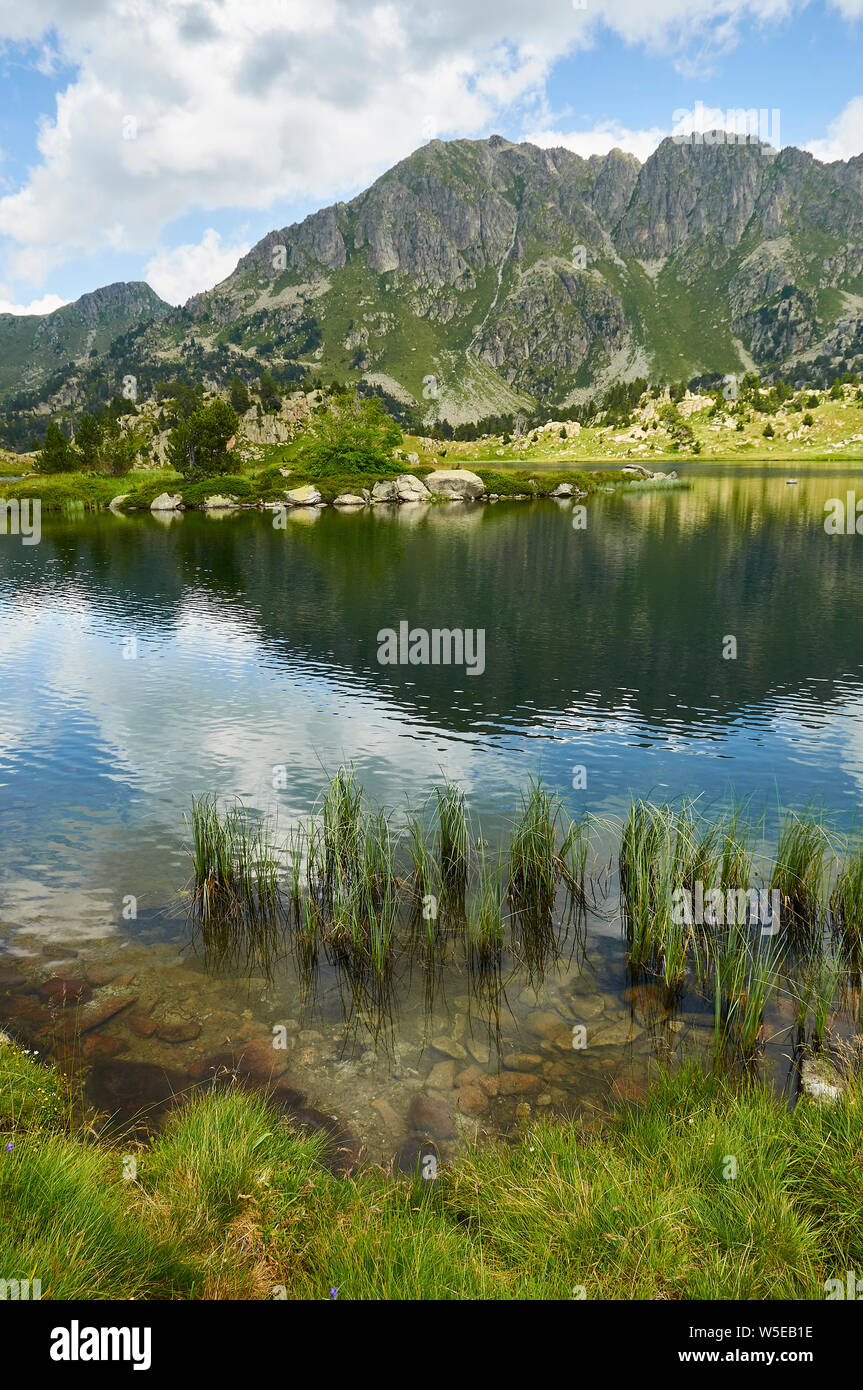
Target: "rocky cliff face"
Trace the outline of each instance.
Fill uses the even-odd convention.
[[[429,142],[350,202],[335,204],[263,238],[223,283],[174,312],[147,302],[141,287],[110,287],[71,306],[81,322],[124,318],[101,297],[128,290],[125,320],[152,321],[124,349],[123,368],[144,373],[184,352],[187,363],[204,362],[213,382],[290,362],[346,380],[364,377],[426,413],[456,422],[542,400],[567,403],[621,377],[682,378],[757,369],[789,376],[863,368],[863,157],[826,166],[793,147],[777,152],[753,139],[737,144],[717,135],[697,145],[666,140],[644,165],[617,150],[585,160],[565,149],[546,150],[502,140]]]

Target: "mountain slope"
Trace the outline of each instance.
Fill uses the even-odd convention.
[[[740,144],[710,137],[697,145],[666,140],[644,164],[618,151],[585,160],[570,151],[513,144],[495,136],[487,140],[431,141],[348,203],[338,203],[262,239],[222,283],[175,311],[140,294],[146,287],[109,287],[138,292],[143,302],[124,330],[109,325],[83,331],[78,300],[74,328],[19,326],[18,334],[41,335],[35,376],[16,346],[2,366],[0,394],[48,380],[55,399],[90,400],[118,373],[134,372],[144,385],[179,370],[218,387],[237,372],[251,383],[265,366],[289,378],[305,373],[365,382],[433,419],[460,421],[531,406],[583,399],[611,381],[643,376],[678,380],[757,369],[766,375],[830,376],[863,367],[863,157],[825,165],[793,147],[777,152],[753,139]],[[70,364],[59,391],[48,370],[45,347],[57,339]],[[9,331],[0,318],[0,349]]]

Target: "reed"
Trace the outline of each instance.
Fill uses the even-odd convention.
[[[480,858],[476,893],[468,909],[466,923],[466,942],[469,964],[474,967],[485,968],[499,960],[503,948],[504,928],[504,918],[501,886],[502,878],[500,858],[493,863],[488,862],[483,851]]]
[[[634,801],[623,827],[618,861],[619,865],[622,913],[628,942],[631,965],[635,971],[658,967],[662,959],[665,934],[672,925],[673,892],[681,869],[681,847],[675,814],[670,806],[653,804],[646,801]]]
[[[441,788],[435,788],[437,807],[439,843],[439,859],[442,877],[450,884],[465,882],[469,865],[469,831],[464,792],[451,783],[447,783]]]
[[[759,937],[753,938],[747,926],[732,922],[720,938],[714,961],[714,1003],[716,1053],[731,1053],[747,1064],[753,1063],[763,1036],[763,1019],[765,1004],[776,986],[778,975],[778,959],[777,948],[770,939]]]
[[[509,853],[509,872],[511,891],[517,902],[539,904],[553,900],[562,865],[558,852],[559,827],[561,808],[551,795],[545,791],[540,782],[531,780],[528,793],[522,796],[521,809],[512,829]]]
[[[830,838],[819,816],[805,811],[801,813],[789,812],[782,825],[770,887],[779,891],[782,903],[793,924],[799,928],[811,930],[817,928],[825,908],[825,891],[828,879],[831,850]]]
[[[859,964],[863,955],[863,846],[856,837],[847,843],[845,851],[830,898],[830,907],[834,933],[849,963]]]
[[[801,1041],[808,1035],[812,1048],[817,1051],[823,1046],[825,1034],[843,974],[843,963],[839,957],[831,952],[825,951],[808,961],[803,969],[800,988],[796,1001],[797,1024]]]
[[[237,806],[221,811],[213,797],[193,799],[191,815],[187,820],[192,832],[193,906],[202,927],[216,927],[220,924],[241,926],[273,921],[278,914],[280,902],[280,861],[266,825],[252,823],[243,808]]]
[[[355,877],[358,869],[362,832],[362,792],[352,768],[342,767],[337,771],[324,795],[321,812],[323,867],[324,880],[328,894],[332,895]]]

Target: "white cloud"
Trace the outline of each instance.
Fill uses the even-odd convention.
[[[223,244],[218,232],[211,228],[206,230],[200,243],[183,245],[158,253],[147,263],[143,276],[160,297],[169,303],[177,305],[184,303],[192,295],[205,287],[211,287],[227,277],[234,269],[238,260],[250,250],[250,243]]]
[[[615,147],[635,155],[641,162],[645,161],[658,145],[670,132],[657,127],[641,130],[630,130],[613,121],[599,124],[588,130],[564,132],[557,130],[545,130],[528,134],[525,139],[546,149],[561,146],[573,151],[585,159],[595,154],[604,155]]]
[[[836,119],[828,124],[828,135],[826,139],[813,141],[806,146],[807,150],[820,160],[827,162],[847,159],[863,152],[863,96],[857,96],[850,101]]]
[[[29,304],[23,304],[15,303],[4,297],[0,297],[0,314],[10,314],[22,316],[31,315],[42,315],[50,313],[69,302],[54,294],[49,293],[37,299],[33,299]]]
[[[489,135],[502,120],[538,128],[554,123],[545,110],[546,81],[556,60],[578,48],[590,48],[604,30],[671,58],[733,47],[744,19],[773,23],[800,7],[795,0],[590,0],[582,10],[565,0],[435,0],[262,0],[91,0],[71,6],[67,0],[0,0],[0,40],[36,44],[44,64],[71,67],[76,75],[58,96],[54,119],[44,119],[38,134],[39,155],[21,188],[0,198],[0,232],[10,248],[5,273],[40,289],[50,270],[68,260],[114,252],[148,255],[177,217],[229,207],[265,210],[290,199],[315,206],[356,192],[430,136]],[[615,144],[629,136],[637,153],[652,134],[608,129]],[[190,275],[180,288],[205,288]],[[570,137],[593,149],[583,131]]]
[[[832,0],[832,7],[838,10],[846,20],[854,20],[863,17],[863,0]]]

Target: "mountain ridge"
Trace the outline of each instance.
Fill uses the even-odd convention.
[[[667,137],[644,163],[619,150],[586,159],[563,147],[547,149],[494,136],[483,140],[429,141],[347,202],[336,202],[260,239],[222,282],[174,309],[147,287],[99,317],[97,292],[42,318],[42,324],[71,309],[69,343],[78,350],[51,375],[0,370],[0,402],[23,392],[38,411],[83,405],[130,373],[146,392],[159,376],[196,375],[218,389],[235,373],[250,381],[265,368],[288,380],[310,372],[382,392],[432,424],[436,418],[456,423],[536,404],[572,404],[619,380],[717,378],[754,369],[766,375],[830,376],[863,367],[863,155],[828,165],[791,146],[778,151],[750,136],[732,143],[719,131],[694,144]],[[93,343],[83,358],[81,328],[90,312]],[[8,317],[1,316],[0,348]]]

